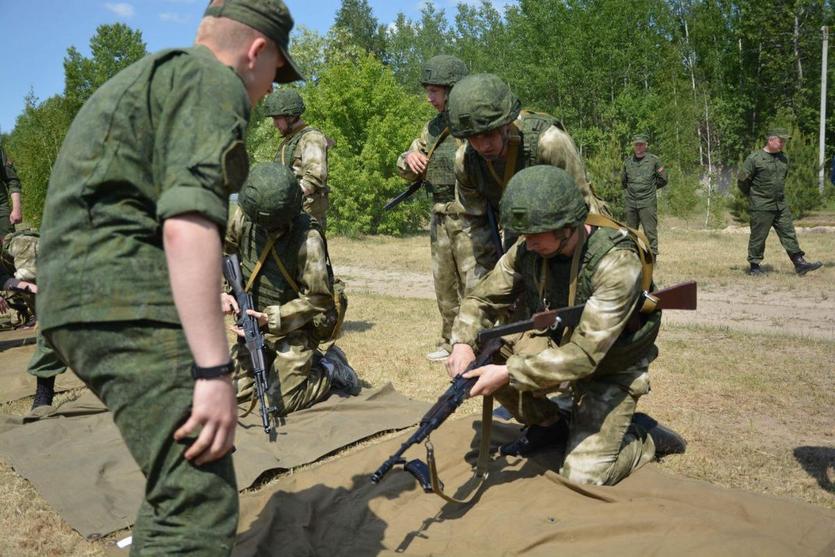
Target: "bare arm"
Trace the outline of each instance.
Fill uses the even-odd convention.
[[[11,198],[11,212],[9,218],[11,224],[17,224],[22,222],[21,195],[19,192],[11,192],[10,196]]]

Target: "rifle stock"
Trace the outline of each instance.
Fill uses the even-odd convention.
[[[249,309],[255,310],[251,295],[244,290],[241,270],[237,255],[223,257],[223,275],[230,287],[239,307],[237,325],[245,332],[244,339],[238,338],[238,342],[245,345],[250,355],[263,428],[272,440],[273,429],[269,414],[274,408],[268,406],[266,400],[266,392],[268,388],[266,376],[266,366],[264,352],[265,342],[256,318],[248,314]]]

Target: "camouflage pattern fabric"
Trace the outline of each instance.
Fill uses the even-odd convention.
[[[664,187],[668,181],[666,171],[657,156],[651,153],[646,153],[642,158],[632,155],[624,160],[622,179],[622,184],[625,191],[625,198],[626,224],[632,228],[637,229],[641,225],[651,245],[651,249],[654,254],[658,254],[657,221],[657,189]]]
[[[13,289],[21,279],[28,282],[36,283],[37,271],[36,261],[39,241],[37,232],[27,231],[18,231],[6,235],[0,247],[0,290],[6,289],[1,293],[3,297],[18,314],[18,320],[17,325],[25,324],[36,315],[36,296],[32,293]]]
[[[132,555],[229,555],[234,541],[238,514],[238,495],[231,454],[200,467],[192,464],[182,456],[196,436],[181,442],[174,442],[173,434],[188,417],[194,386],[190,371],[192,361],[184,333],[179,326],[160,322],[106,322],[102,323],[82,323],[50,329],[44,333],[47,339],[84,382],[107,406],[128,448],[146,479],[145,497],[133,528]]]
[[[30,361],[27,368],[27,373],[35,377],[44,378],[54,377],[65,372],[67,367],[54,350],[45,339],[40,330],[37,335],[36,348]]]
[[[595,229],[587,241],[577,282],[576,303],[587,303],[581,321],[561,347],[547,335],[531,332],[511,341],[512,355],[506,360],[510,383],[494,395],[523,424],[540,424],[557,416],[558,407],[544,396],[569,385],[573,391],[575,404],[570,425],[566,459],[560,473],[572,481],[604,485],[615,483],[654,456],[654,446],[648,436],[629,425],[637,400],[649,391],[648,364],[658,355],[653,340],[660,324],[660,313],[656,314],[636,333],[625,334],[624,329],[640,295],[641,264],[631,240],[614,231]],[[542,265],[569,267],[571,258],[553,257],[547,260],[526,249],[523,236],[499,261],[494,268],[465,298],[453,328],[452,342],[474,345],[477,331],[503,317],[518,298],[538,300],[539,309],[550,303],[552,308],[566,305],[569,275],[556,269],[544,275],[548,284],[542,285]],[[534,311],[528,303],[527,317]]]
[[[328,205],[328,162],[327,157],[328,141],[325,135],[318,129],[306,126],[294,131],[282,139],[274,161],[289,166],[293,171],[305,196],[303,208],[309,214],[317,220],[325,231]]]
[[[326,248],[321,233],[310,225],[310,219],[304,215],[293,224],[305,229],[281,232],[279,237],[293,233],[303,235],[304,241],[296,247],[297,254],[276,252],[298,286],[298,294],[288,286],[276,296],[285,303],[256,308],[268,315],[268,329],[265,336],[271,400],[281,415],[308,407],[330,395],[331,381],[315,359],[320,340],[315,331],[315,324],[335,312],[331,280],[328,273]],[[242,268],[252,268],[253,259],[257,260],[260,253],[259,245],[250,241],[258,230],[249,224],[243,211],[237,210],[226,234],[224,252],[237,253],[242,259]],[[239,400],[250,398],[252,391],[250,355],[244,346],[238,344],[232,349]],[[266,259],[260,272],[265,276],[282,276],[275,259],[271,256]],[[260,280],[255,280],[253,287],[253,299],[260,299],[258,289],[267,285]],[[245,271],[244,282],[250,280]]]
[[[785,152],[770,153],[760,149],[747,157],[738,176],[738,187],[749,198],[750,224],[751,230],[748,247],[748,262],[759,264],[763,259],[768,231],[773,227],[782,245],[790,256],[805,255],[799,245],[789,207],[785,201],[785,181],[789,167],[789,160]]]

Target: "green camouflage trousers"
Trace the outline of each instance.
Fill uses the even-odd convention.
[[[758,264],[763,260],[766,241],[769,231],[773,227],[783,247],[790,256],[805,255],[799,246],[789,207],[784,205],[781,209],[771,211],[757,210],[750,210],[750,234],[748,248],[748,262]]]
[[[650,391],[648,368],[654,354],[617,374],[591,377],[571,383],[573,400],[565,458],[559,474],[569,480],[579,484],[614,485],[644,464],[652,460],[655,454],[655,446],[650,436],[631,422],[639,398]],[[494,398],[511,413],[516,420],[525,425],[536,425],[552,422],[559,418],[559,406],[547,398],[548,393],[559,390],[543,392],[520,391],[508,385],[495,392]],[[522,335],[513,347],[513,354],[536,354],[550,344],[546,336]]]
[[[461,299],[487,272],[495,266],[497,256],[493,242],[486,228],[472,226],[467,218],[454,214],[446,214],[432,211],[430,225],[430,240],[432,267],[437,304],[442,320],[440,338],[436,346],[452,351],[449,340],[454,320],[458,313]]]
[[[626,225],[634,229],[638,229],[639,223],[643,228],[643,230],[649,241],[651,250],[653,254],[658,255],[657,214],[657,204],[645,207],[632,207],[627,204],[625,210]]]
[[[35,377],[44,378],[54,377],[65,372],[67,368],[52,348],[46,341],[43,335],[39,332],[37,335],[36,347],[27,369],[27,372]]]
[[[183,453],[196,437],[180,442],[174,442],[173,433],[189,416],[194,382],[189,372],[193,361],[183,331],[179,326],[151,321],[132,321],[128,322],[79,323],[44,331],[46,339],[84,382],[108,406],[127,446],[146,478],[145,498],[140,508],[134,528],[131,555],[179,555],[224,556],[231,554],[238,518],[238,496],[232,458],[228,455],[212,463],[196,466],[185,459]]]
[[[298,330],[279,338],[266,334],[265,362],[268,371],[269,399],[270,403],[277,408],[276,415],[281,416],[309,407],[327,398],[331,390],[331,381],[324,369],[318,362],[318,340],[310,331]],[[233,360],[236,365],[234,376],[239,401],[250,399],[254,393],[254,384],[251,359],[247,348],[243,344],[237,343],[232,348]]]
[[[328,193],[320,190],[309,196],[304,196],[303,206],[303,210],[311,216],[316,219],[321,226],[324,232],[326,229],[326,220],[327,210],[329,206]]]

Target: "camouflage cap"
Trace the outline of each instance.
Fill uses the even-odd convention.
[[[641,143],[646,144],[648,143],[648,136],[645,134],[635,134],[632,139],[632,143],[635,144]]]
[[[429,59],[423,66],[421,77],[421,85],[434,85],[450,87],[469,74],[469,70],[465,63],[460,59],[454,56],[446,55],[438,55]]]
[[[449,118],[452,135],[458,138],[464,138],[496,129],[515,120],[521,111],[521,102],[512,92],[507,84],[494,74],[474,74],[464,78],[453,87],[450,93],[448,102]]]
[[[220,17],[225,17],[242,23],[262,33],[273,41],[280,50],[285,60],[285,64],[277,70],[274,81],[278,83],[287,83],[304,79],[301,73],[289,53],[289,38],[294,22],[289,10],[282,0],[225,0],[211,2],[203,16]]]
[[[512,177],[500,201],[500,214],[503,227],[517,234],[532,234],[569,227],[574,227],[584,222],[588,213],[588,209],[573,177],[561,168],[548,165],[538,165],[523,169]]]
[[[787,129],[783,127],[771,127],[767,133],[767,137],[778,137],[785,140],[791,137]]]
[[[303,100],[300,94],[294,89],[278,89],[267,97],[264,105],[265,115],[270,117],[277,116],[299,116],[304,113],[306,108]]]
[[[251,222],[268,230],[275,230],[288,227],[301,210],[302,206],[302,193],[295,176],[289,168],[284,165],[272,162],[255,165],[252,169],[239,195],[238,202],[243,212]]]

